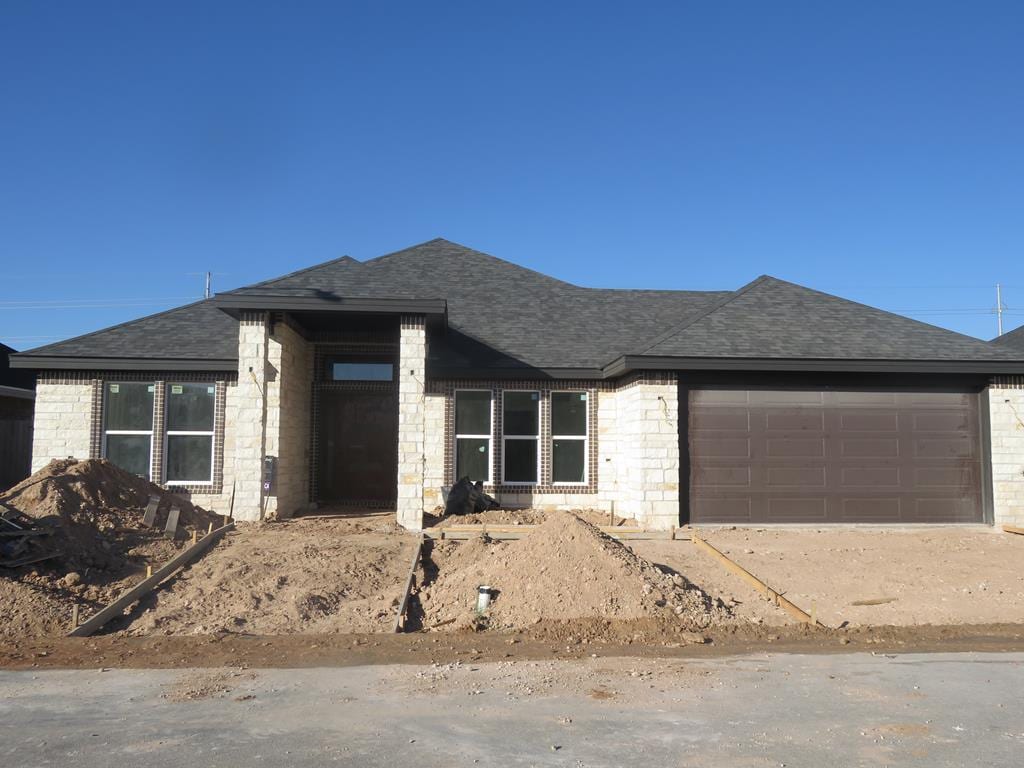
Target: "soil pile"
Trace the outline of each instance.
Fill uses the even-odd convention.
[[[502,509],[464,515],[438,517],[435,527],[446,527],[456,525],[539,525],[547,521],[551,516],[563,513],[538,509],[529,508],[525,509]],[[591,509],[575,509],[567,512],[595,526],[611,526],[611,519],[608,512]],[[616,515],[615,526],[630,527],[638,526],[637,521],[631,518],[625,519]]]
[[[481,537],[461,544],[443,543],[435,547],[432,558],[438,570],[437,578],[422,588],[418,594],[426,628],[460,629],[485,624],[488,629],[505,630],[529,629],[543,622],[583,620],[628,621],[665,620],[687,630],[698,629],[729,619],[729,611],[679,574],[669,574],[640,557],[587,522],[569,513],[553,513],[525,538],[501,543]],[[496,595],[486,616],[478,620],[474,612],[478,585],[489,585]]]
[[[157,521],[162,522],[171,504],[180,507],[179,525],[204,529],[217,517],[104,460],[56,460],[0,496],[0,504],[35,519],[41,528],[52,528],[53,533],[41,541],[40,550],[60,553],[54,558],[13,569],[0,569],[0,605],[4,605],[4,620],[0,624],[0,636],[21,637],[64,633],[68,631],[73,604],[79,604],[85,619],[140,578],[148,564],[156,568],[172,558],[187,542],[184,531],[177,542],[164,539],[161,531],[142,527],[142,514],[151,494],[162,496]]]
[[[361,519],[300,518],[293,520],[252,525],[232,533],[176,579],[143,600],[126,631],[130,634],[203,634],[229,632],[272,634],[366,633],[391,631],[415,545],[411,535],[396,532],[397,526],[390,520]]]

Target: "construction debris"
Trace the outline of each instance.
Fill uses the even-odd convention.
[[[0,496],[4,530],[17,535],[3,536],[0,540],[22,541],[23,556],[16,555],[17,547],[6,549],[9,567],[0,571],[0,602],[5,608],[0,637],[26,637],[66,633],[76,606],[87,617],[142,578],[148,564],[160,566],[174,558],[181,545],[161,537],[160,532],[143,526],[143,516],[152,495],[159,498],[157,518],[173,505],[180,508],[179,524],[205,529],[217,517],[139,477],[133,475],[104,460],[56,460]]]

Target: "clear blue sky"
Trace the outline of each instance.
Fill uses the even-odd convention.
[[[1004,283],[1008,328],[1024,322],[1024,7],[1018,2],[455,2],[0,2],[0,340],[22,349],[164,309],[200,294],[202,270],[217,272],[214,288],[224,290],[345,254],[365,259],[440,235],[581,285],[729,290],[767,273],[986,338],[995,335],[994,284]]]

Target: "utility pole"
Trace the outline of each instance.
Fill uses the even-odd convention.
[[[996,284],[997,305],[996,309],[997,321],[997,337],[1003,335],[1003,327],[1002,316],[1004,308],[1001,297],[1001,284]]]

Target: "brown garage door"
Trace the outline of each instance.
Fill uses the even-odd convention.
[[[975,523],[983,521],[981,490],[982,467],[978,397],[971,393],[827,391],[708,390],[689,392],[690,518],[693,523]]]

